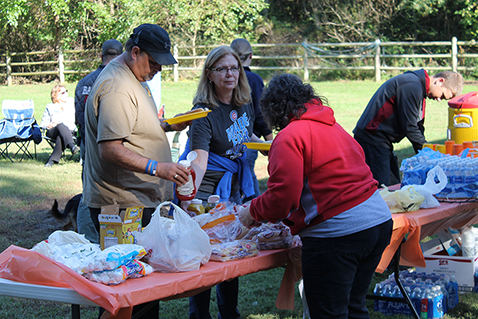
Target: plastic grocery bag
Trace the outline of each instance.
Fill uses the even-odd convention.
[[[424,196],[419,193],[415,191],[414,186],[407,186],[407,188],[403,188],[392,192],[388,191],[388,188],[386,187],[380,191],[380,194],[387,204],[390,209],[391,213],[396,213],[413,211],[417,211],[421,203],[425,200]]]
[[[150,223],[143,230],[143,232],[135,232],[135,236],[137,240],[137,244],[144,246],[148,253],[148,263],[153,267],[155,271],[164,272],[177,272],[197,270],[210,259],[212,249],[210,244],[208,235],[201,229],[198,223],[179,207],[173,203],[169,202],[164,202],[158,206],[153,214]],[[160,216],[160,208],[166,205],[172,205],[174,208],[173,216],[174,220]]]
[[[405,186],[401,189],[405,189],[411,186],[413,186],[414,190],[424,196],[424,201],[420,204],[419,208],[431,208],[436,207],[440,205],[437,199],[433,195],[438,193],[442,191],[446,187],[447,183],[447,177],[443,170],[440,166],[436,166],[429,171],[428,170],[426,181],[424,185],[412,185]]]

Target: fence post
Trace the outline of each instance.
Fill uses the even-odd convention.
[[[63,64],[64,59],[61,45],[59,48],[59,62],[58,60],[59,66],[59,73],[60,83],[62,83],[63,84],[65,79],[64,78],[64,62]]]
[[[309,79],[308,61],[308,52],[306,47],[307,43],[307,39],[305,39],[303,44],[302,46],[304,53],[304,81],[308,81]]]
[[[458,62],[457,55],[457,39],[458,38],[454,37],[452,39],[452,70],[453,72],[457,72],[457,66]]]
[[[380,60],[380,51],[381,49],[380,44],[380,40],[376,39],[378,40],[374,41],[378,44],[376,48],[375,49],[375,80],[376,82],[380,82],[381,81],[381,77]]]
[[[11,86],[12,84],[12,77],[11,72],[12,74],[11,63],[11,58],[8,50],[6,53],[6,64],[7,82],[7,86]]]
[[[178,63],[173,65],[173,70],[174,82],[178,82],[179,78],[178,69],[179,60],[178,59],[178,47],[177,43],[175,43],[173,49],[173,53],[174,57]]]

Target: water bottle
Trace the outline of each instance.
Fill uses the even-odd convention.
[[[443,302],[442,303],[443,309],[443,313],[447,313],[448,311],[448,292],[443,282],[442,284],[441,282],[440,286],[440,290],[443,297],[442,298]]]
[[[455,178],[454,174],[455,174],[453,165],[451,164],[453,163],[448,162],[445,167],[445,169],[444,171],[447,177],[447,183],[446,188],[450,190],[451,193],[455,187]]]
[[[454,307],[458,304],[458,285],[456,280],[455,275],[451,275],[450,279],[450,283],[448,289],[448,308],[450,309]]]
[[[382,293],[383,296],[390,297],[392,296],[392,288],[390,284],[387,284],[383,286]]]
[[[383,296],[383,288],[382,283],[377,283],[375,286],[374,291],[374,295],[381,296]]]
[[[439,286],[434,286],[433,288],[432,286],[433,302],[433,306],[434,304],[433,311],[433,319],[437,319],[443,317],[443,295]]]
[[[467,162],[465,167],[464,176],[464,184],[466,185],[473,184],[475,181],[475,177],[473,169],[473,165],[471,162]]]
[[[404,298],[403,297],[402,293],[399,287],[397,286],[399,285],[395,285],[392,290],[392,297],[400,298]]]
[[[431,294],[430,289],[427,288],[425,291],[424,296],[421,301],[420,314],[420,318],[423,319],[428,319],[428,309],[430,305],[431,307],[431,302],[429,298],[427,297]]]
[[[457,189],[463,187],[464,181],[464,172],[463,165],[460,161],[456,166],[456,168],[454,172],[455,179],[454,181],[455,185],[455,189]]]

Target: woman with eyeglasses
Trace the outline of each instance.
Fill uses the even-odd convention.
[[[55,141],[55,147],[46,164],[45,167],[52,167],[53,165],[58,163],[66,147],[70,148],[73,154],[77,153],[79,151],[79,147],[74,142],[72,133],[76,130],[75,119],[75,114],[74,99],[68,96],[68,92],[64,85],[55,85],[51,91],[51,97],[52,103],[47,104],[46,108],[43,114],[40,126],[45,129],[47,129],[46,136]]]
[[[251,96],[247,78],[238,55],[229,46],[222,46],[212,50],[208,55],[203,68],[196,94],[193,101],[193,109],[202,108],[208,108],[212,110],[205,118],[194,120],[189,131],[189,138],[185,150],[180,159],[185,158],[190,150],[197,152],[197,157],[191,164],[196,173],[195,183],[197,190],[196,199],[201,199],[205,204],[210,195],[216,194],[220,196],[222,200],[229,200],[240,204],[240,198],[231,198],[231,194],[238,194],[239,188],[244,194],[245,198],[253,196],[254,192],[251,173],[246,159],[245,152],[247,148],[243,143],[249,141],[260,142],[258,138],[253,135],[254,111],[251,100]],[[228,319],[241,317],[237,309],[238,289],[238,278],[222,283],[216,287],[219,318]],[[209,311],[210,289],[190,298],[190,318],[211,318]],[[182,208],[187,211],[190,201],[180,203]]]

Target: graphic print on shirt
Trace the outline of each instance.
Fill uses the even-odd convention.
[[[232,110],[229,115],[230,119],[233,123],[230,127],[226,129],[227,136],[229,142],[232,142],[233,146],[232,148],[226,151],[226,156],[232,160],[233,160],[241,156],[246,151],[247,147],[241,143],[248,142],[251,140],[249,136],[248,127],[250,125],[250,121],[247,112],[243,113],[239,118],[236,110]]]

